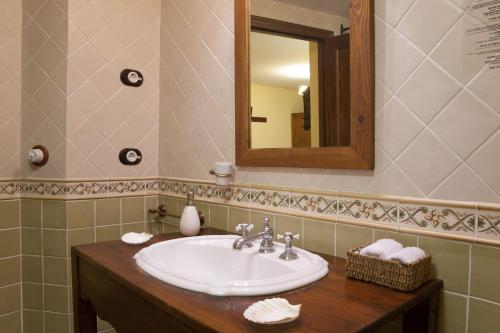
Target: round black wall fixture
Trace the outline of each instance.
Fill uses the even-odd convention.
[[[127,165],[135,165],[139,164],[142,160],[142,155],[141,151],[135,148],[125,148],[120,151],[119,155],[119,159],[122,164]]]
[[[136,87],[140,87],[143,83],[144,79],[142,73],[136,70],[126,69],[121,72],[120,77],[122,83],[128,86]]]

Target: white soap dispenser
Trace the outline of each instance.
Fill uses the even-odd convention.
[[[200,220],[197,209],[194,205],[194,192],[190,191],[187,195],[187,200],[186,205],[181,216],[180,222],[180,226],[179,226],[181,234],[185,236],[195,236],[199,234],[201,223],[200,225]]]

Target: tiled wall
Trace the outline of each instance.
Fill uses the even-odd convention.
[[[495,84],[500,78],[500,71],[477,68],[473,75],[466,75],[462,72],[466,59],[462,58],[464,29],[463,23],[467,16],[463,9],[470,1],[448,0],[376,0],[376,167],[374,171],[292,169],[288,168],[238,168],[235,175],[236,182],[288,186],[298,188],[325,189],[471,201],[500,202],[500,179],[495,162],[500,159],[500,152],[497,148],[500,143],[500,103],[495,92]],[[234,57],[233,0],[209,1],[164,0],[162,4],[162,32],[161,91],[160,176],[209,179],[208,171],[216,160],[234,161]]]
[[[22,105],[21,130],[22,149],[20,153],[21,169],[21,176],[63,178],[66,173],[66,96],[67,74],[67,45],[68,41],[67,26],[67,2],[52,0],[45,1],[22,0],[23,20],[22,43],[23,50],[22,57]],[[50,152],[49,162],[42,168],[34,168],[24,157],[28,150],[38,144],[44,145]]]
[[[21,26],[22,22],[21,7],[21,1],[17,0],[5,0],[0,2],[0,75],[2,79],[0,87],[0,178],[11,178],[19,176],[19,163],[21,143],[21,84],[20,80],[21,66]]]
[[[21,230],[22,238],[22,267],[23,319],[24,333],[38,332],[51,333],[67,333],[72,331],[72,308],[70,246],[119,239],[122,234],[132,231],[139,232],[149,231],[155,233],[176,230],[161,223],[157,223],[154,216],[147,213],[147,209],[158,206],[158,196],[140,196],[91,200],[47,200],[25,199],[21,200],[22,224]],[[99,321],[99,330],[108,333],[112,331],[108,324]],[[0,251],[2,255],[7,251],[7,247],[11,242],[1,242]],[[13,307],[20,303],[9,300],[7,305]],[[11,288],[18,288],[12,291],[19,291],[19,282]],[[8,211],[0,209],[0,212]]]
[[[67,137],[67,176],[73,178],[143,177],[157,175],[158,161],[159,48],[160,0],[134,0],[130,1],[110,0],[69,0],[68,88]],[[117,157],[120,150],[129,147],[139,148],[143,154],[143,161],[137,166],[131,167],[120,164]],[[126,87],[119,80],[120,71],[126,68],[140,70],[144,76],[143,84],[140,88]]]
[[[0,201],[0,330],[3,332],[21,333],[21,320],[22,316],[21,311],[22,307],[21,290],[21,252],[20,248],[21,244],[20,229],[20,200],[10,200]]]

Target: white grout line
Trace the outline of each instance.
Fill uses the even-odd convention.
[[[470,307],[471,287],[471,282],[472,262],[472,245],[469,244],[468,259],[468,265],[469,263],[468,272],[468,282],[467,291],[466,312],[466,318],[465,325],[466,333],[468,333],[469,329],[469,319]]]

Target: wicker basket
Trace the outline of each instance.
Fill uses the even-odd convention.
[[[430,254],[414,263],[408,264],[403,264],[396,261],[385,260],[383,259],[361,255],[360,251],[363,247],[348,250],[347,256],[346,271],[346,275],[351,278],[371,282],[383,286],[402,291],[410,291],[414,290],[426,282],[431,279],[431,258]]]

